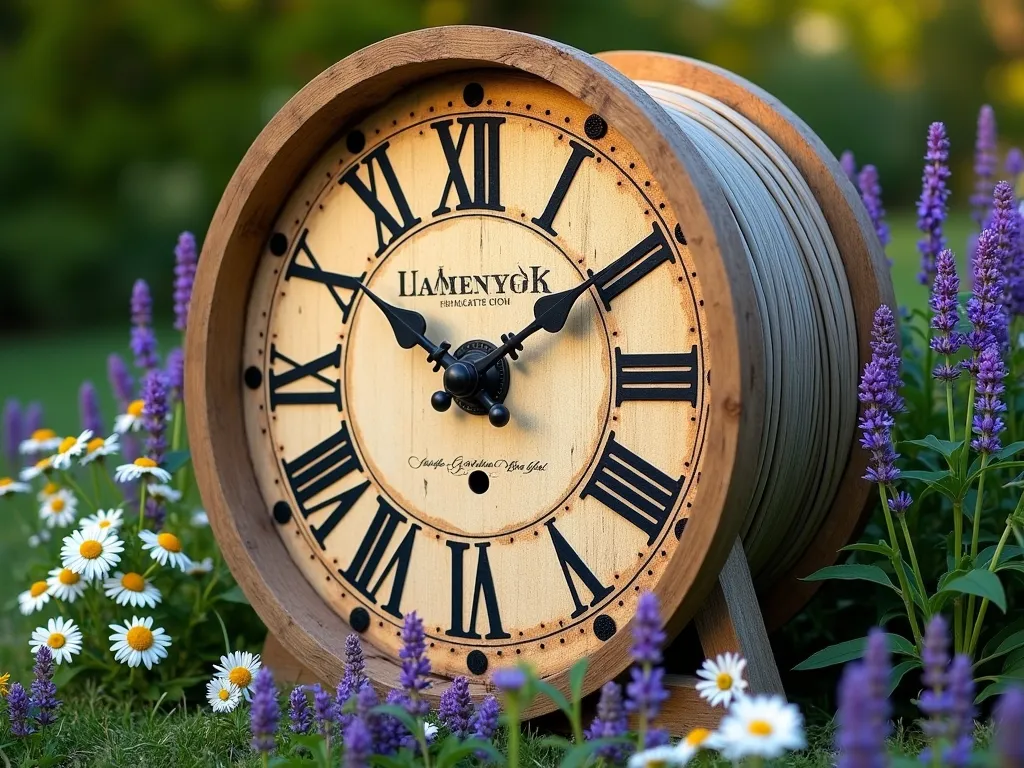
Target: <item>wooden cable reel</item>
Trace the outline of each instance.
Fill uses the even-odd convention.
[[[217,537],[235,576],[277,641],[319,680],[338,680],[345,636],[355,628],[369,639],[367,672],[382,687],[397,683],[396,618],[412,608],[425,614],[439,696],[445,678],[467,673],[477,696],[487,690],[487,668],[527,659],[564,691],[570,664],[583,654],[591,658],[585,688],[590,692],[628,667],[628,619],[641,585],[657,592],[671,637],[695,619],[706,653],[737,649],[749,658],[752,687],[764,690],[780,687],[763,626],[777,627],[804,604],[814,587],[795,579],[833,561],[857,529],[868,498],[863,455],[855,446],[856,376],[867,357],[872,312],[894,298],[881,248],[855,191],[829,152],[804,124],[770,96],[728,72],[685,58],[638,51],[588,55],[541,38],[503,30],[456,26],[409,33],[369,47],[333,66],[300,91],[264,129],[236,171],[214,217],[200,259],[187,342],[186,404],[197,479]],[[472,227],[482,245],[496,226],[495,250],[523,235],[522,248],[557,249],[574,286],[592,276],[596,289],[574,311],[605,330],[600,353],[609,391],[591,398],[608,425],[591,446],[591,460],[566,470],[570,492],[542,515],[489,540],[430,519],[389,472],[374,443],[419,445],[422,430],[458,429],[480,441],[532,440],[529,393],[540,371],[562,376],[558,360],[539,362],[543,334],[532,337],[511,367],[511,426],[494,432],[477,416],[430,412],[419,399],[378,439],[365,416],[404,385],[406,358],[414,381],[441,381],[416,354],[386,347],[391,337],[372,337],[372,354],[349,349],[386,326],[354,278],[404,309],[447,307],[435,299],[415,305],[404,280],[437,249],[417,244],[470,225],[445,200],[456,193],[493,195]],[[597,251],[614,236],[597,225],[627,213],[600,207],[624,193],[640,203],[635,231],[666,235],[654,252],[690,291],[701,336],[684,370],[704,369],[690,403],[633,405],[621,360],[652,361],[630,347],[653,334],[630,327],[628,317],[661,314],[650,269],[619,283],[601,277],[611,268]],[[661,527],[611,501],[611,509],[651,531],[652,549],[622,589],[595,562],[620,572],[616,553],[566,550],[569,525],[609,526],[594,504],[599,474],[612,453],[649,473],[633,484]],[[501,124],[504,147],[552,146],[552,171],[540,162],[519,178],[506,160],[500,186],[459,184],[450,164],[479,123],[483,135]],[[695,462],[664,473],[618,443],[665,426],[664,410],[651,410],[654,428],[629,425],[638,408],[681,408],[696,426],[671,429],[701,435]],[[336,348],[320,358],[319,376],[339,368],[337,412],[324,391],[299,396],[290,386],[313,353],[297,356],[283,348],[327,336]],[[374,207],[377,229],[331,223],[367,196],[357,180],[369,165],[371,185],[405,178],[407,192],[386,198],[389,220]],[[402,142],[432,140],[457,123],[463,135],[446,148],[448,181],[419,202],[416,185],[442,153]],[[664,718],[676,731],[710,718],[682,682]],[[327,246],[357,252],[366,236],[365,274],[325,278]],[[596,185],[567,195],[561,180],[580,167],[634,184],[608,193]],[[376,397],[366,395],[355,360],[378,361],[393,372]],[[532,626],[538,603],[557,591],[568,604],[564,619]],[[531,573],[543,574],[546,535],[554,543],[551,585],[529,585]],[[449,566],[458,586],[434,605],[423,580],[447,583]],[[484,275],[460,277],[460,295],[493,290]],[[500,506],[504,474],[490,471],[494,489],[478,499]],[[326,501],[315,495],[340,477],[354,481]],[[532,545],[526,569],[503,548]],[[488,133],[473,163],[498,155]],[[461,575],[466,553],[477,553],[476,578]],[[624,286],[651,291],[632,310]],[[387,168],[370,164],[388,144],[395,154]],[[534,265],[532,288],[548,294],[541,267]],[[560,184],[533,193],[528,183],[543,176]],[[670,486],[663,507],[651,507],[659,484]],[[344,332],[324,331],[341,306]],[[429,316],[427,336],[450,316],[438,312]],[[508,311],[528,320],[531,298]],[[487,252],[466,265],[493,269]],[[362,514],[367,533],[343,528]],[[555,451],[548,470],[558,486],[559,457]],[[429,626],[451,611],[449,629]],[[490,624],[476,633],[478,606]],[[311,274],[320,293],[302,293]],[[526,585],[509,599],[509,579]],[[407,531],[389,543],[381,532]],[[551,709],[540,699],[530,716]],[[519,484],[507,496],[528,498]],[[662,391],[653,400],[681,400]],[[580,220],[595,232],[575,232]]]

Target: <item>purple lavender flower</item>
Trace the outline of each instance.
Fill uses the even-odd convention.
[[[79,408],[82,430],[90,430],[99,437],[105,434],[105,430],[99,404],[97,392],[93,384],[89,381],[84,381],[81,385],[79,391]]]
[[[900,476],[895,464],[898,455],[892,445],[891,432],[894,423],[893,412],[902,409],[902,399],[898,393],[900,385],[900,356],[895,340],[895,325],[892,312],[885,304],[876,309],[873,325],[871,346],[872,358],[865,366],[859,386],[859,399],[864,407],[859,423],[862,434],[861,444],[871,455],[865,479],[882,484],[892,483]]]
[[[990,105],[983,105],[978,114],[974,166],[975,180],[974,193],[971,197],[972,217],[979,228],[986,226],[998,162],[996,151],[997,147],[996,126],[994,111]]]
[[[877,701],[873,690],[874,684],[871,673],[864,664],[855,663],[845,666],[839,688],[838,727],[836,746],[839,753],[837,768],[880,768],[888,764],[885,746],[886,732],[878,727],[878,719],[874,710]]]
[[[32,401],[27,406],[24,412],[23,425],[24,434],[28,435],[43,427],[44,417],[44,410],[42,404],[37,401]]]
[[[862,200],[868,213],[883,248],[887,246],[891,240],[889,228],[885,220],[885,211],[882,204],[881,189],[877,169],[872,165],[865,165],[859,174],[857,181]]]
[[[394,718],[389,718],[371,711],[379,702],[376,692],[370,683],[365,681],[356,696],[356,718],[361,719],[367,726],[373,739],[374,751],[383,755],[393,754],[399,748],[394,737],[394,729],[390,722]]]
[[[953,357],[959,352],[962,342],[961,336],[956,329],[959,322],[959,278],[956,271],[956,264],[953,252],[944,248],[935,259],[936,273],[929,304],[933,314],[930,326],[934,332],[930,344],[932,350],[946,358]],[[959,376],[960,368],[944,360],[933,369],[933,376],[942,381],[951,382]]]
[[[470,721],[470,729],[474,738],[489,741],[493,738],[497,730],[499,719],[500,709],[497,699],[493,696],[488,695],[481,703]]]
[[[343,730],[343,740],[345,749],[344,756],[344,768],[368,768],[369,758],[373,751],[373,735],[363,718],[354,717]]]
[[[994,718],[996,723],[995,740],[998,755],[1001,761],[1000,765],[1011,768],[1024,765],[1024,688],[1014,687],[1007,690],[1001,697],[997,705]]]
[[[342,711],[349,700],[358,694],[364,683],[367,679],[365,673],[365,661],[358,635],[351,633],[346,637],[345,648],[346,664],[343,676],[336,690],[336,702],[339,714],[339,722],[344,729],[352,718],[351,714]]]
[[[35,720],[40,729],[56,722],[57,718],[56,713],[62,704],[56,697],[57,691],[56,686],[53,682],[54,664],[52,654],[49,648],[44,645],[37,651],[34,667],[34,679],[31,685],[30,705],[35,712]]]
[[[175,276],[173,297],[174,301],[175,321],[174,328],[179,331],[185,331],[198,258],[196,242],[192,233],[186,231],[180,234],[174,251],[175,257],[175,263],[174,272]]]
[[[307,694],[304,686],[298,685],[293,688],[289,697],[289,719],[291,732],[302,735],[310,733],[312,724],[313,714],[310,708]]]
[[[846,175],[855,186],[857,182],[857,169],[855,157],[852,151],[847,149],[843,151],[840,157],[840,166]]]
[[[587,739],[592,741],[604,738],[616,738],[624,736],[628,730],[627,716],[622,699],[622,690],[618,683],[612,682],[607,683],[602,687],[597,707],[597,713],[585,735]],[[623,762],[626,752],[623,745],[608,745],[598,750],[596,755],[607,759],[615,763]]]
[[[8,712],[11,734],[17,737],[26,737],[34,733],[34,729],[30,723],[29,714],[31,704],[29,696],[21,683],[13,683],[7,696]]]
[[[646,734],[648,723],[657,716],[664,701],[669,697],[663,683],[664,670],[660,665],[662,661],[661,647],[665,640],[665,634],[662,629],[658,599],[652,592],[643,592],[638,600],[632,633],[633,641],[631,652],[634,664],[630,671],[631,678],[626,688],[627,699],[625,706],[627,711],[636,713],[640,721],[640,731]]]
[[[918,241],[918,249],[921,255],[921,270],[917,278],[922,285],[928,285],[933,282],[935,274],[935,258],[947,246],[943,228],[948,212],[947,204],[949,193],[946,185],[950,174],[948,166],[949,144],[944,123],[936,122],[929,126],[921,195],[918,204],[918,229],[925,235]]]
[[[134,399],[134,383],[127,365],[121,356],[113,352],[108,356],[107,363],[108,379],[121,413],[125,412],[128,406]]]
[[[140,279],[134,283],[131,299],[131,317],[133,326],[131,332],[130,347],[135,357],[135,366],[146,371],[156,368],[159,362],[156,350],[156,338],[152,328],[152,301],[149,287],[145,281]]]
[[[4,455],[9,468],[13,469],[19,465],[19,445],[25,437],[23,425],[23,415],[19,402],[13,398],[5,401],[3,412],[3,423]]]
[[[313,707],[315,718],[319,733],[327,739],[331,736],[337,721],[338,712],[335,700],[329,691],[317,683],[313,688]]]
[[[874,358],[878,359],[886,374],[888,382],[888,398],[887,407],[891,414],[904,410],[903,400],[898,393],[902,385],[901,374],[901,359],[894,316],[888,305],[881,305],[874,314],[870,347]]]
[[[438,714],[441,721],[451,733],[460,738],[465,738],[469,732],[469,724],[473,714],[473,704],[468,685],[468,679],[463,676],[457,676],[441,696]]]
[[[973,431],[976,436],[971,442],[971,446],[976,452],[995,453],[1001,450],[1000,434],[1005,426],[1000,414],[1007,409],[1001,398],[1004,391],[1003,381],[1006,371],[997,346],[993,343],[981,353],[978,363],[976,412],[973,418]]]
[[[159,370],[151,370],[146,375],[143,381],[142,391],[143,407],[143,425],[147,433],[146,448],[146,455],[159,464],[163,461],[167,449],[166,434],[168,410],[166,381],[163,372]]]
[[[345,645],[346,673],[351,673],[352,676],[358,679],[366,679],[365,670],[365,659],[358,634],[350,633],[346,638]]]
[[[392,742],[396,749],[406,748],[416,752],[418,746],[415,736],[404,726],[400,720],[389,715],[383,715],[381,721],[382,741],[387,744]],[[408,692],[403,689],[390,689],[385,699],[386,704],[402,708],[414,716],[419,716],[421,711],[424,715],[429,711],[429,706],[426,701],[420,700],[420,704],[415,706]]]
[[[520,667],[505,667],[495,671],[492,676],[492,684],[501,691],[507,693],[517,693],[526,685],[527,679],[525,672]]]
[[[878,721],[884,732],[883,736],[887,736],[889,731],[888,720],[892,711],[888,696],[892,668],[890,655],[884,631],[878,627],[874,627],[869,631],[863,664],[867,674],[870,687],[870,692],[873,702],[872,707]]]
[[[1024,154],[1019,147],[1011,147],[1008,151],[1005,160],[1005,169],[1007,174],[1015,181],[1024,171]]]
[[[926,688],[921,694],[919,700],[919,708],[929,719],[922,724],[923,731],[932,742],[946,737],[948,730],[947,718],[951,710],[950,693],[946,690],[948,681],[947,668],[950,660],[948,650],[949,644],[948,625],[940,614],[935,614],[926,626],[923,639],[922,652],[923,673],[922,680]]]
[[[166,358],[164,375],[168,390],[168,394],[171,402],[180,402],[183,398],[184,376],[184,355],[183,351],[180,347],[176,347],[169,352]]]
[[[1002,258],[997,235],[993,230],[985,229],[979,236],[973,263],[974,282],[972,295],[967,304],[967,315],[973,328],[965,337],[966,346],[974,353],[973,358],[964,362],[964,367],[977,375],[977,358],[985,348],[1006,338],[1006,316],[1003,310],[1003,296],[1005,281],[1002,272]]]
[[[402,647],[399,652],[402,665],[399,680],[409,697],[409,712],[415,716],[424,717],[429,710],[429,704],[421,697],[420,693],[431,686],[429,679],[431,668],[429,660],[426,656],[426,647],[422,621],[414,611],[405,615],[402,632]]]
[[[905,513],[913,503],[913,498],[907,491],[900,491],[895,496],[888,499],[890,511],[897,515],[901,515]]]
[[[275,735],[279,724],[280,714],[276,688],[274,682],[272,673],[268,667],[264,666],[258,672],[253,683],[253,695],[251,704],[250,721],[252,737],[252,749],[264,753],[269,753],[273,751],[275,746]]]
[[[956,768],[962,768],[969,764],[973,743],[974,720],[975,710],[973,705],[974,695],[974,685],[970,658],[963,654],[958,654],[953,660],[948,672],[949,714],[949,728],[947,736],[950,743],[944,753],[944,764]]]
[[[1004,317],[999,325],[998,342],[1005,347],[1008,342],[1009,314],[1017,308],[1013,299],[1015,295],[1019,298],[1024,291],[1021,259],[1020,247],[1021,221],[1013,188],[1007,181],[1001,181],[993,187],[992,210],[988,228],[995,232],[1002,273],[1005,279],[1002,312]]]

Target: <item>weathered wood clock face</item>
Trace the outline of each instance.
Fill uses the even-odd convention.
[[[286,198],[259,264],[248,310],[243,395],[249,444],[262,494],[293,560],[329,606],[386,653],[397,651],[402,615],[415,609],[424,619],[434,669],[443,674],[482,674],[494,666],[526,659],[547,675],[599,647],[629,623],[639,591],[654,587],[676,550],[697,485],[708,414],[708,353],[698,275],[679,223],[643,160],[605,120],[555,86],[496,69],[434,79],[398,94],[339,136]],[[484,392],[460,396],[443,412],[445,383],[471,385],[435,370],[425,349],[448,342],[435,356],[473,370],[509,335],[530,326],[537,301],[540,326],[480,379]],[[487,413],[502,402],[511,418],[506,426],[493,426]]]

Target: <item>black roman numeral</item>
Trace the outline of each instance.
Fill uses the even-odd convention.
[[[342,322],[346,323],[355,293],[359,291],[359,285],[365,277],[365,272],[358,277],[329,272],[321,269],[308,244],[307,240],[308,228],[302,232],[298,241],[285,273],[285,279],[297,278],[318,282],[326,286],[342,312]],[[298,261],[300,254],[305,255],[306,259],[310,262],[310,266],[302,264]],[[338,290],[345,292],[344,297]]]
[[[269,376],[270,404],[272,411],[279,405],[335,405],[338,411],[342,410],[340,379],[326,377],[320,372],[329,367],[340,368],[341,348],[340,344],[332,351],[307,363],[300,364],[285,355],[272,342],[270,360],[272,365],[279,360],[291,365],[290,369],[279,374],[271,368]],[[281,391],[281,389],[306,378],[312,378],[327,386],[329,390],[313,391]]]
[[[666,240],[659,224],[654,222],[652,233],[606,268],[601,270],[602,277],[596,282],[597,290],[604,304],[606,310],[611,310],[611,300],[633,285],[664,262],[676,262],[670,246]]]
[[[421,527],[416,524],[412,524],[392,556],[383,568],[371,587],[371,582],[374,578],[399,526],[407,522],[407,518],[388,504],[382,497],[378,496],[378,508],[362,541],[348,569],[338,571],[343,577],[372,602],[376,603],[376,595],[386,578],[394,571],[391,591],[388,601],[381,608],[401,620],[400,603],[408,571],[416,533]]]
[[[312,499],[354,471],[363,472],[349,435],[346,422],[342,421],[338,431],[292,461],[282,461],[287,479],[305,520],[314,512],[335,504],[335,508],[320,526],[309,526],[320,547],[325,550],[325,540],[354,505],[370,484],[368,480],[321,502],[309,505]]]
[[[626,400],[671,401],[688,401],[692,406],[696,406],[698,373],[697,368],[697,349],[694,344],[690,352],[674,354],[622,354],[619,347],[615,347],[616,382],[616,407]]]
[[[453,185],[459,200],[455,210],[478,209],[505,211],[500,202],[500,126],[506,122],[505,117],[466,117],[457,120],[461,128],[457,142],[453,141],[451,133],[452,120],[441,120],[430,125],[437,132],[449,171],[438,208],[432,214],[436,216],[450,212],[447,202]],[[467,136],[472,133],[473,189],[469,189],[460,161]]]
[[[585,159],[594,157],[594,152],[574,140],[570,139],[569,143],[572,149],[571,154],[560,176],[545,208],[540,217],[532,219],[532,222],[553,236],[558,236],[553,226],[553,222],[576,175],[581,165]]]
[[[575,607],[571,617],[576,618],[598,604],[614,590],[611,586],[604,586],[584,562],[555,526],[555,519],[550,519],[544,523],[548,530],[566,582]],[[576,576],[591,593],[593,597],[589,604],[583,603],[580,599],[572,573]]]
[[[476,630],[480,599],[482,594],[486,610],[489,630],[486,639],[506,639],[512,636],[503,630],[493,579],[489,563],[488,554],[489,543],[475,543],[478,554],[477,566],[470,620],[468,631],[463,628],[464,612],[463,608],[464,582],[463,568],[464,553],[471,546],[465,543],[450,541],[446,545],[452,550],[452,612],[451,629],[446,631],[446,635],[462,638],[478,639],[482,636]]]
[[[397,238],[419,223],[421,219],[414,217],[399,183],[387,153],[389,143],[385,142],[366,155],[361,162],[368,170],[369,187],[358,175],[359,166],[354,166],[339,179],[339,184],[348,184],[374,214],[379,246],[375,255],[380,256],[389,245]],[[379,198],[375,170],[375,166],[379,169],[397,210],[400,221],[386,208]],[[384,235],[385,228],[390,235],[386,241]]]
[[[681,490],[683,478],[675,480],[615,441],[615,433],[611,432],[603,453],[593,474],[581,493],[580,498],[591,496],[648,534],[648,545],[653,544],[665,524]]]

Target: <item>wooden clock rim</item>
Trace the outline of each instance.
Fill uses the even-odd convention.
[[[874,311],[883,303],[895,309],[895,298],[889,270],[883,249],[859,195],[834,156],[806,123],[772,95],[744,78],[719,67],[680,55],[643,51],[612,51],[595,54],[633,80],[651,80],[690,87],[716,98],[756,124],[783,149],[807,181],[824,214],[841,253],[851,290],[858,338],[858,371],[871,359],[869,343]],[[860,534],[872,507],[872,485],[863,480],[868,456],[854,437],[846,467],[830,511],[798,562],[759,596],[767,629],[776,629],[798,612],[822,584],[799,580],[836,560],[840,549]]]
[[[716,581],[740,528],[752,488],[751,472],[734,471],[755,461],[763,421],[757,386],[763,368],[760,323],[752,308],[754,294],[739,232],[721,192],[710,183],[712,176],[688,140],[654,101],[616,70],[586,53],[536,36],[486,27],[444,27],[407,33],[364,48],[324,71],[297,93],[263,129],[235,171],[212,219],[199,262],[186,341],[186,408],[196,476],[217,539],[240,586],[274,635],[324,681],[338,680],[343,670],[342,647],[350,626],[329,609],[293,565],[260,495],[246,445],[242,402],[242,342],[249,287],[286,190],[290,191],[338,130],[399,89],[424,78],[456,70],[498,66],[533,74],[560,87],[604,116],[645,157],[677,215],[687,223],[688,242],[701,266],[715,383],[704,462],[732,481],[700,484],[686,533],[688,557],[671,558],[656,588],[673,635],[691,619]],[[584,686],[589,693],[629,666],[630,627],[622,627],[592,658]],[[366,648],[369,676],[386,685],[397,681],[398,665],[371,646]],[[568,669],[548,678],[560,690],[568,691]],[[554,709],[546,699],[538,699],[528,716]],[[435,702],[442,689],[435,685],[428,693]],[[485,690],[478,679],[470,681],[475,693]]]

